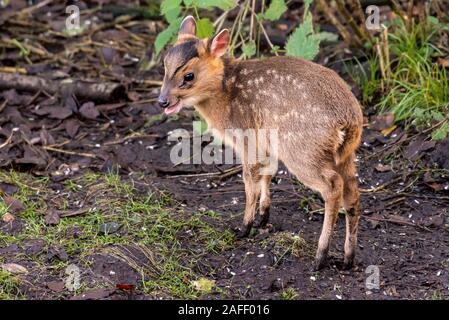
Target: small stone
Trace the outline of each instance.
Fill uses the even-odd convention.
[[[27,274],[28,272],[28,270],[24,267],[18,264],[12,263],[6,263],[8,264],[3,264],[1,265],[1,269],[8,272],[12,274]]]
[[[6,212],[8,213],[5,213],[2,217],[2,221],[6,223],[8,223],[14,221],[15,217],[15,216],[10,213]]]

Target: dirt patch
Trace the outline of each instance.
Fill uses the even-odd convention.
[[[366,110],[367,125],[358,157],[362,212],[356,268],[349,271],[341,270],[345,229],[343,215],[337,223],[328,267],[318,272],[311,271],[314,251],[321,230],[323,201],[316,194],[305,188],[281,166],[271,185],[273,193],[271,227],[266,230],[254,229],[249,239],[235,240],[232,230],[240,225],[244,204],[244,188],[238,165],[172,164],[169,153],[177,142],[168,140],[169,133],[181,127],[193,135],[192,122],[197,116],[186,109],[179,117],[167,118],[155,104],[162,69],[157,67],[148,72],[141,71],[134,57],[145,57],[147,48],[135,38],[140,37],[150,44],[154,39],[158,23],[120,20],[117,28],[110,26],[111,15],[98,14],[100,27],[74,38],[60,36],[58,19],[42,18],[34,32],[19,21],[0,21],[11,37],[20,35],[25,28],[36,36],[25,42],[33,47],[40,46],[32,40],[50,24],[54,34],[42,46],[43,56],[31,55],[32,67],[24,62],[15,65],[19,55],[18,47],[8,46],[1,64],[13,67],[26,67],[27,75],[40,75],[55,81],[67,75],[123,84],[126,90],[116,99],[109,101],[81,98],[71,94],[49,94],[45,92],[29,92],[11,89],[0,92],[0,264],[18,264],[27,270],[27,274],[0,273],[0,298],[59,299],[157,299],[161,298],[328,299],[447,299],[449,295],[449,172],[447,152],[449,140],[435,143],[425,134],[390,126],[388,115],[381,119]],[[67,271],[70,265],[77,266],[81,285],[72,292],[67,282],[71,275]],[[379,289],[368,289],[365,284],[373,269],[369,265],[379,269]],[[213,283],[212,290],[200,289],[192,283],[201,279]],[[63,6],[54,5],[51,9],[55,16],[63,17]],[[67,49],[74,58],[70,63],[63,59]],[[59,45],[58,38],[63,37],[66,46]]]

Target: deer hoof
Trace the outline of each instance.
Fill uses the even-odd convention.
[[[237,238],[245,238],[249,236],[252,227],[253,226],[249,225],[248,226],[242,225],[242,227],[235,230]]]

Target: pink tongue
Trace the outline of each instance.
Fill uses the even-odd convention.
[[[179,112],[180,108],[180,104],[179,103],[177,104],[176,105],[165,109],[164,112],[167,116],[168,115]]]

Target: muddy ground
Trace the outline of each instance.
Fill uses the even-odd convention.
[[[119,28],[108,25],[74,38],[61,35],[57,20],[33,13],[43,20],[36,22],[41,29],[51,25],[53,35],[42,40],[37,29],[26,43],[32,48],[41,48],[37,56],[31,55],[32,65],[26,63],[15,48],[7,45],[6,37],[17,36],[34,23],[27,20],[2,20],[1,28],[8,31],[8,36],[1,36],[6,49],[1,57],[2,65],[14,68],[25,68],[28,75],[33,74],[57,80],[68,75],[98,82],[113,81],[123,83],[125,94],[108,101],[82,100],[73,95],[64,96],[11,89],[0,91],[0,190],[2,219],[0,223],[0,264],[13,266],[14,270],[2,271],[0,279],[0,298],[55,299],[157,299],[161,298],[242,299],[447,299],[449,295],[449,140],[436,143],[430,140],[427,132],[418,132],[394,125],[388,116],[376,116],[369,106],[365,107],[366,122],[362,145],[358,153],[362,214],[356,267],[348,272],[341,269],[345,226],[343,212],[337,224],[328,267],[318,272],[310,271],[323,219],[323,203],[319,196],[304,187],[281,166],[272,183],[271,228],[264,230],[254,229],[249,239],[235,239],[233,230],[241,223],[244,204],[244,188],[238,165],[212,165],[172,164],[169,155],[176,142],[168,140],[170,133],[179,128],[187,129],[193,136],[192,121],[197,118],[190,109],[171,119],[162,114],[155,102],[163,70],[160,66],[141,73],[138,60],[128,58],[146,56],[147,48],[140,41],[152,42],[159,22],[121,21]],[[81,286],[73,292],[67,285],[67,267],[73,264],[79,268]],[[379,273],[379,288],[366,288],[366,280],[377,266]],[[68,51],[74,67],[62,59],[64,50]],[[63,8],[56,3],[51,10],[59,13]],[[337,62],[331,65],[342,73]],[[99,16],[109,22],[114,18]]]

